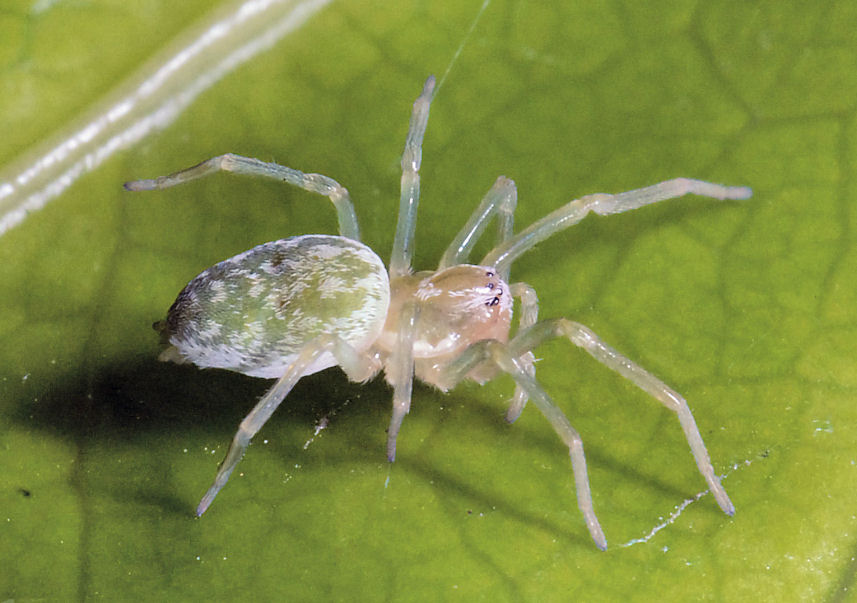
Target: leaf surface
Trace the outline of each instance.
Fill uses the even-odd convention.
[[[0,554],[2,599],[108,599],[617,600],[813,600],[843,597],[854,584],[857,349],[857,252],[854,245],[855,48],[852,3],[660,3],[657,9],[635,3],[491,2],[467,37],[481,2],[332,3],[286,38],[203,93],[170,127],[115,155],[0,239],[0,335]],[[686,396],[737,512],[728,519],[708,495],[685,505],[705,488],[671,412],[563,340],[539,348],[538,377],[584,437],[595,505],[611,547],[602,554],[590,541],[575,502],[568,453],[534,406],[510,427],[502,419],[511,380],[461,386],[447,395],[418,385],[392,467],[383,458],[391,392],[382,380],[352,385],[335,369],[304,379],[260,434],[209,512],[197,521],[192,514],[241,418],[270,384],[234,374],[157,363],[158,339],[151,329],[186,282],[205,267],[265,241],[312,232],[335,233],[335,215],[326,200],[270,182],[220,175],[156,194],[123,192],[125,180],[161,175],[229,151],[328,175],[349,187],[367,244],[388,260],[398,202],[399,160],[411,105],[428,73],[441,75],[466,39],[433,104],[424,150],[415,264],[430,269],[498,174],[515,179],[519,190],[518,229],[584,193],[624,191],[681,175],[754,188],[753,200],[726,203],[690,197],[611,217],[594,217],[540,245],[516,264],[512,276],[537,288],[541,316],[577,319]],[[129,74],[207,16],[206,2],[147,2],[143,11],[105,0],[85,3],[41,1],[0,8],[0,163],[10,163],[36,143],[68,127]]]

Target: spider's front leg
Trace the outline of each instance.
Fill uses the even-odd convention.
[[[538,298],[534,289],[525,283],[519,282],[510,285],[510,291],[513,297],[520,300],[520,317],[518,323],[518,333],[536,324],[538,319]],[[514,422],[520,415],[524,408],[528,399],[526,390],[517,384],[516,389],[512,400],[506,414],[506,420],[510,423]],[[531,377],[535,378],[535,357],[531,349],[516,357],[522,367]]]
[[[533,349],[546,340],[558,337],[565,337],[575,345],[583,349],[604,365],[620,374],[656,399],[669,409],[676,413],[699,470],[705,479],[713,495],[723,512],[730,516],[734,514],[735,509],[712,466],[708,453],[688,404],[684,398],[653,375],[605,343],[589,328],[581,324],[565,319],[553,319],[540,322],[517,334],[509,343],[510,352],[516,356]]]
[[[582,440],[565,415],[544,390],[520,359],[528,350],[520,352],[511,350],[507,345],[495,340],[482,340],[471,345],[443,369],[439,379],[445,388],[451,388],[464,379],[474,368],[489,362],[513,378],[519,388],[525,392],[526,397],[533,401],[568,448],[575,480],[575,486],[578,504],[592,539],[601,550],[607,550],[607,541],[594,510]]]
[[[500,175],[491,188],[449,245],[444,253],[438,266],[438,271],[453,266],[468,262],[470,254],[492,219],[497,218],[496,245],[501,244],[513,236],[514,214],[517,203],[517,190],[513,181]],[[498,273],[501,279],[508,282],[508,270]]]
[[[615,194],[598,193],[585,196],[567,203],[513,236],[500,243],[483,258],[480,264],[495,267],[500,274],[507,273],[513,262],[540,242],[577,223],[591,212],[601,215],[609,215],[630,211],[652,204],[690,194],[722,200],[747,200],[752,194],[752,189],[744,186],[727,186],[704,181],[686,178],[676,178],[642,188]]]

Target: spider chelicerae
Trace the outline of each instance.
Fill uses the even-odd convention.
[[[393,390],[393,413],[387,433],[387,460],[395,459],[397,434],[410,406],[414,377],[446,392],[466,378],[482,383],[505,372],[517,385],[505,418],[512,423],[532,400],[569,449],[579,507],[595,544],[603,550],[608,545],[593,508],[582,441],[567,417],[536,380],[533,350],[548,338],[563,337],[630,381],[676,413],[698,467],[721,509],[730,516],[735,509],[716,475],[688,404],[681,395],[608,345],[586,326],[564,318],[538,320],[538,299],[532,286],[508,280],[512,263],[538,243],[583,219],[590,212],[607,216],[691,193],[720,200],[750,198],[752,190],[681,178],[622,193],[588,195],[564,205],[516,234],[512,226],[518,193],[511,179],[499,177],[444,253],[436,270],[414,272],[411,265],[420,183],[421,149],[436,81],[430,76],[414,104],[402,159],[400,208],[389,270],[370,248],[361,243],[357,219],[347,190],[331,178],[228,153],[167,176],[125,183],[131,191],[162,189],[222,171],[273,178],[330,198],[338,214],[339,236],[311,234],[266,243],[217,264],[198,275],[180,293],[164,320],[155,324],[169,344],[160,359],[219,368],[277,380],[241,423],[212,484],[196,510],[202,516],[227,480],[253,438],[300,378],[337,364],[353,382],[364,382],[382,371]],[[476,264],[466,263],[474,247],[492,220],[497,222],[496,245]],[[514,335],[510,335],[514,298],[520,301],[520,315]]]

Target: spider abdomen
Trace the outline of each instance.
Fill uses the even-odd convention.
[[[386,319],[390,297],[388,275],[383,263],[373,251],[361,243],[345,237],[328,235],[307,235],[265,243],[217,264],[199,274],[181,292],[159,327],[173,347],[161,356],[166,359],[188,360],[201,367],[225,368],[253,376],[279,378],[307,342],[323,334],[335,334],[357,349],[366,349],[378,337]],[[312,373],[337,364],[330,354],[323,354],[312,367]]]

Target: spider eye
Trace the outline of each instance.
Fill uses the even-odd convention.
[[[496,306],[501,303],[503,295],[503,288],[497,278],[494,271],[487,270],[484,275],[490,279],[486,284],[485,287],[488,291],[488,295],[484,305],[490,307]]]
[[[499,304],[503,295],[503,291],[502,287],[497,287],[495,291],[495,284],[490,282],[487,287],[490,290],[494,290],[492,291],[493,295],[485,304],[487,306],[495,306]]]

